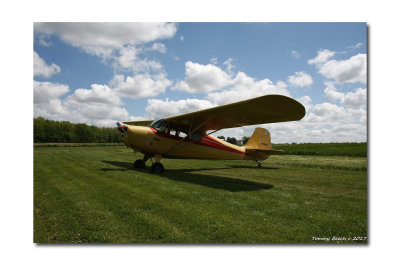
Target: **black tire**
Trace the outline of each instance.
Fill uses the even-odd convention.
[[[155,162],[151,167],[151,172],[158,173],[163,173],[164,171],[164,167],[161,163],[157,162]]]
[[[134,168],[145,168],[145,164],[143,160],[141,159],[139,159],[135,161],[134,164]]]

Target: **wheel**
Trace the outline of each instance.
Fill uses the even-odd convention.
[[[143,160],[141,159],[139,159],[135,161],[134,164],[134,168],[145,168],[145,164]]]
[[[151,167],[151,172],[158,173],[163,173],[164,171],[164,167],[161,163],[157,162],[155,162]]]

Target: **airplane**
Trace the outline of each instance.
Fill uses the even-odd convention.
[[[160,162],[162,158],[199,159],[244,160],[252,160],[257,162],[261,168],[261,162],[271,155],[283,155],[284,151],[272,149],[270,133],[267,129],[260,127],[256,128],[246,144],[240,147],[224,141],[211,135],[220,130],[251,125],[284,122],[301,120],[305,115],[305,109],[303,105],[294,99],[280,95],[267,95],[263,96],[180,115],[162,119],[135,121],[116,122],[125,144],[135,152],[140,152],[144,155],[143,159],[137,159],[134,163],[134,168],[145,168],[146,161],[150,159],[152,163],[151,172],[160,173],[164,172],[164,165]],[[152,161],[153,156],[156,162]]]

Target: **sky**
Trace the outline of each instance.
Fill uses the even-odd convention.
[[[115,126],[116,121],[124,121],[163,118],[269,94],[279,94],[291,97],[302,103],[306,109],[306,116],[300,121],[249,126],[219,131],[215,135],[233,136],[239,138],[250,136],[255,127],[263,127],[271,131],[272,143],[313,142],[367,142],[367,23],[58,23],[34,23],[33,61],[34,65],[34,116],[109,127]]]

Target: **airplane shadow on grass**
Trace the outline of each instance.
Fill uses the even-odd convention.
[[[267,190],[275,187],[272,185],[234,178],[224,176],[224,177],[213,175],[201,174],[195,172],[199,171],[210,170],[230,169],[225,167],[226,168],[208,168],[186,169],[166,169],[163,173],[159,174],[151,173],[160,177],[167,178],[171,180],[185,182],[208,187],[214,188],[221,189],[233,192],[246,191]],[[101,161],[111,165],[119,167],[119,169],[113,168],[102,168],[101,170],[106,172],[115,171],[130,171],[137,172],[150,173],[149,166],[144,169],[138,169],[134,168],[132,162],[110,161]]]

